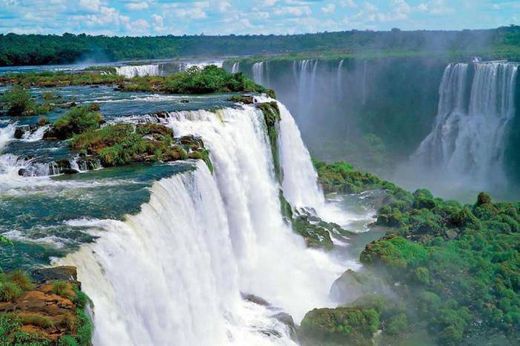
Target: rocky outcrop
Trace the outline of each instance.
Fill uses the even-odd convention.
[[[77,280],[76,267],[39,268],[32,272],[33,281],[25,274],[18,272],[9,273],[0,280],[1,299],[0,304],[0,321],[5,328],[0,329],[0,339],[7,344],[28,344],[90,345],[92,326],[90,319],[85,310],[90,303],[88,298],[80,290],[80,284]],[[10,287],[10,295],[6,294],[6,287]]]

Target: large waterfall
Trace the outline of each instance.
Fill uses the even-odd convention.
[[[346,268],[345,263],[340,264],[323,252],[306,248],[302,238],[294,233],[284,221],[280,212],[279,189],[263,114],[252,105],[236,109],[229,108],[212,112],[202,110],[196,111],[172,112],[165,120],[177,135],[195,135],[201,137],[210,151],[215,172],[211,174],[205,164],[199,162],[194,171],[162,180],[154,184],[150,200],[137,216],[128,216],[125,222],[106,220],[73,220],[70,225],[92,226],[99,238],[96,242],[67,257],[63,262],[77,265],[84,289],[93,299],[95,306],[95,345],[110,345],[115,340],[126,345],[232,345],[293,344],[286,326],[272,317],[281,311],[289,312],[298,323],[307,311],[314,307],[335,305],[328,295],[331,284]],[[284,174],[283,183],[288,199],[297,205],[323,208],[323,199],[316,182],[316,176],[290,113],[281,105],[281,118],[279,143]],[[265,298],[275,309],[252,303],[241,298],[241,293]]]
[[[497,188],[506,184],[504,165],[505,140],[508,126],[515,114],[515,90],[518,65],[514,63],[500,62],[477,63],[472,66],[462,63],[447,65],[439,90],[439,99],[438,112],[432,132],[424,140],[412,158],[413,162],[432,172],[444,172],[446,179],[461,180],[470,180],[476,189]]]

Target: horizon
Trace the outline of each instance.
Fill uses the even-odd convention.
[[[127,1],[92,0],[61,0],[0,0],[0,33],[59,35],[67,33],[116,37],[165,36],[198,36],[292,35],[357,31],[389,31],[395,27],[403,31],[441,31],[486,30],[520,24],[520,3],[506,0],[451,1],[437,0],[374,0],[370,1],[352,0],[323,1],[319,0],[269,0],[257,1],[218,0],[198,1],[133,0]]]

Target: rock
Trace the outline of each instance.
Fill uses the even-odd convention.
[[[73,266],[60,266],[56,267],[41,268],[34,269],[30,274],[34,281],[38,283],[45,283],[51,281],[60,280],[77,282],[77,268]]]
[[[267,306],[265,307],[270,306],[270,303],[265,300],[262,298],[252,294],[241,293],[242,299],[253,303],[258,305]]]
[[[16,127],[14,135],[15,140],[16,139],[22,139],[25,133],[29,130],[29,126],[18,126],[20,127]]]
[[[343,304],[348,304],[367,294],[391,294],[390,289],[383,280],[367,271],[363,271],[357,272],[349,269],[342,274],[332,285],[330,291],[330,296],[334,299],[343,302]]]
[[[293,340],[296,339],[296,327],[293,319],[292,316],[287,313],[283,312],[281,312],[271,316],[287,326],[289,330],[290,334],[290,335]]]
[[[230,98],[229,101],[234,102],[246,104],[254,104],[255,102],[255,100],[253,96],[249,95],[235,95]]]
[[[187,99],[183,99],[179,102],[184,103],[188,103],[191,102]]]

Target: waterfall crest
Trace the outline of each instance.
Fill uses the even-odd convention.
[[[160,76],[160,69],[159,65],[155,64],[151,64],[149,65],[136,65],[122,66],[116,67],[116,73],[127,78],[139,77],[150,76]]]
[[[439,90],[438,114],[432,132],[424,139],[411,160],[428,170],[441,171],[445,173],[452,179],[471,179],[476,188],[499,187],[506,183],[503,161],[508,124],[515,115],[514,97],[518,65],[514,63],[502,62],[475,63],[472,72],[468,64],[451,64],[446,67]]]

